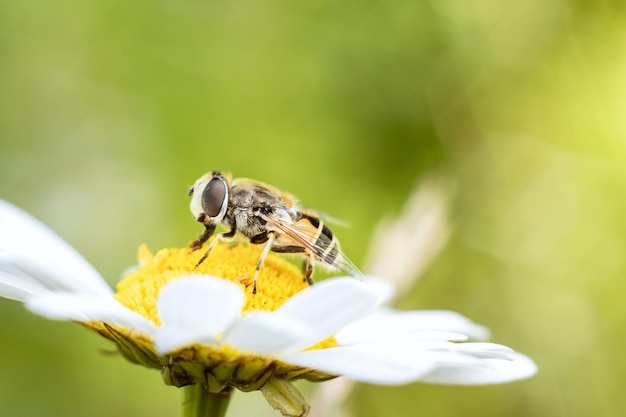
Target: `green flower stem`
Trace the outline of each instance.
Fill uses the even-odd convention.
[[[183,417],[224,417],[226,413],[233,389],[227,388],[218,394],[212,394],[206,391],[200,383],[183,387],[184,394],[183,413]]]

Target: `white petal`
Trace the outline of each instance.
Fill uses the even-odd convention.
[[[462,342],[467,341],[468,337],[464,334],[458,333],[438,331],[399,331],[397,332],[391,331],[387,333],[379,333],[367,335],[363,335],[358,341],[352,340],[341,336],[341,333],[336,336],[337,343],[341,346],[346,346],[358,344],[373,343],[405,343],[420,342],[431,343],[436,341],[441,342],[447,342],[451,341],[458,342]]]
[[[307,351],[283,356],[281,360],[293,364],[322,371],[335,375],[343,375],[359,381],[380,384],[402,384],[418,380],[424,375],[432,371],[436,363],[429,354],[411,351],[400,346],[384,345],[356,345],[358,346],[341,347]]]
[[[50,291],[44,286],[40,282],[19,269],[11,262],[5,259],[7,258],[0,252],[0,297],[2,297],[24,302],[29,296],[36,295],[42,295]]]
[[[244,300],[244,293],[239,287],[230,281],[205,275],[191,275],[187,277],[182,277],[163,287],[160,292],[157,305],[158,313],[162,324],[162,328],[155,341],[159,351],[166,352],[196,342],[214,341],[217,335],[223,332],[240,315]]]
[[[390,300],[395,296],[395,287],[390,282],[370,275],[366,275],[363,280],[363,282],[368,288],[372,292],[378,295],[379,299],[378,302],[378,306],[388,302]]]
[[[441,311],[431,310],[402,312],[390,309],[381,308],[342,329],[336,336],[337,342],[342,345],[346,345],[375,340],[397,338],[420,338],[420,332],[446,332],[468,336],[475,339],[482,340],[488,336],[488,329],[475,324],[460,314],[448,311]],[[465,340],[465,338],[455,338],[447,340]]]
[[[161,354],[166,354],[183,347],[195,344],[210,345],[218,346],[219,342],[215,337],[208,335],[190,331],[181,327],[170,326],[166,327],[163,327],[157,330],[154,340],[155,350]]]
[[[137,313],[124,307],[114,299],[68,293],[58,292],[30,298],[26,303],[26,307],[33,312],[50,319],[59,320],[84,321],[102,321],[112,325],[139,331],[153,337],[157,328],[155,324]]]
[[[306,337],[286,348],[292,351],[296,351],[310,346],[315,343],[335,334],[338,330],[368,313],[379,302],[379,297],[361,282],[350,278],[332,278],[310,287],[296,294],[273,313],[290,320],[296,321],[305,331]]]
[[[512,360],[514,352],[512,349],[506,346],[492,343],[459,343],[457,344],[452,344],[454,350],[458,352],[478,358],[493,359]]]
[[[298,322],[287,317],[264,311],[256,311],[245,315],[230,328],[226,331],[222,339],[223,343],[242,351],[252,352],[263,355],[275,355],[281,353],[290,347],[307,337],[305,328]]]
[[[80,254],[42,223],[30,215],[4,200],[0,200],[0,252],[6,261],[27,272],[31,263],[37,263],[35,279],[49,280],[48,274],[54,275],[54,281],[58,282],[58,278],[62,277],[63,287],[80,292],[87,291],[92,294],[110,296],[113,292],[98,273]],[[24,300],[23,294],[17,294],[11,289],[4,291],[2,282],[0,282],[0,295],[12,294],[14,298]],[[1,264],[2,271],[9,273]]]
[[[480,360],[480,365],[472,365],[448,363],[439,365],[431,372],[424,376],[422,380],[426,382],[449,384],[489,384],[509,382],[530,377],[537,372],[537,368],[534,362],[529,358],[519,353],[512,353],[510,356],[511,360],[490,359],[484,359]]]
[[[106,290],[96,289],[89,280],[85,281],[77,277],[73,277],[54,264],[42,259],[15,254],[8,254],[0,253],[0,274],[7,277],[0,285],[0,296],[10,295],[11,287],[24,290],[17,293],[11,298],[24,301],[32,294],[37,295],[42,295],[52,291],[63,291],[103,297],[109,297],[113,294],[107,286]]]

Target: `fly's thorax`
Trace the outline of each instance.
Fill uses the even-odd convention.
[[[227,216],[229,226],[234,227],[243,235],[249,239],[262,233],[267,231],[266,223],[262,218],[257,215],[252,207],[234,207],[233,205]]]
[[[252,207],[275,206],[283,205],[282,204],[280,195],[273,193],[270,189],[254,184],[240,184],[232,186],[231,191],[230,204],[236,207]]]
[[[291,217],[280,196],[275,194],[269,189],[259,185],[246,183],[232,186],[227,216],[232,222],[240,233],[249,238],[255,237],[265,232],[273,230],[262,217],[261,214],[270,215],[275,215],[286,220],[291,221]]]

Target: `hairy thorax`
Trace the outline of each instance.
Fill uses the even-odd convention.
[[[232,226],[234,225],[238,231],[247,237],[251,238],[267,232],[266,221],[258,215],[261,214],[268,214],[283,210],[283,202],[273,194],[264,188],[245,185],[231,187],[231,203],[225,219]]]

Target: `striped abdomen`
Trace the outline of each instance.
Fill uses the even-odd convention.
[[[341,266],[336,264],[337,257],[340,252],[339,242],[328,227],[319,218],[306,214],[302,214],[302,218],[297,222],[308,222],[314,229],[314,234],[311,235],[311,241],[314,247],[312,251],[316,259],[328,265],[339,269],[343,269]]]

